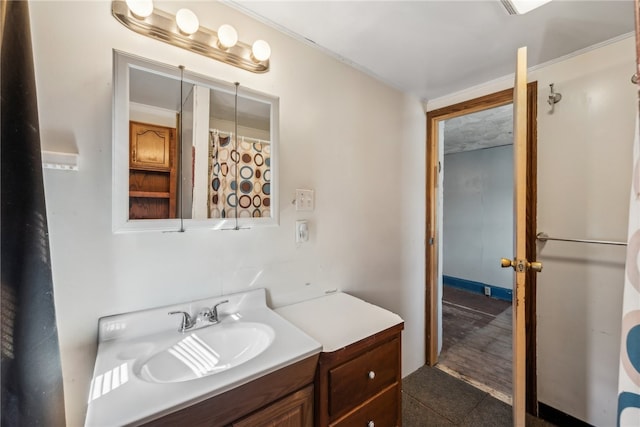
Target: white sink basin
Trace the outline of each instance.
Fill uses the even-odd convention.
[[[213,325],[180,335],[173,344],[152,355],[136,362],[133,370],[138,377],[146,381],[154,383],[169,383],[189,381],[222,372],[247,362],[260,354],[273,343],[275,334],[272,328],[262,323],[246,322]]]

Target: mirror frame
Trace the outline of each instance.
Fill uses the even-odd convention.
[[[184,231],[195,229],[235,230],[266,226],[279,226],[279,98],[241,86],[237,95],[249,99],[270,104],[271,180],[270,217],[255,218],[199,219],[184,219],[180,209],[180,217],[169,219],[129,219],[129,125],[130,109],[129,105],[130,79],[129,69],[133,68],[151,72],[173,79],[180,83],[187,83],[206,88],[235,94],[235,84],[226,82],[185,70],[181,72],[179,67],[161,63],[113,49],[113,78],[112,167],[112,229],[113,233],[147,231]],[[182,181],[182,167],[177,178]],[[177,145],[181,147],[181,137]]]

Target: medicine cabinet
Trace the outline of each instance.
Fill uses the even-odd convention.
[[[278,98],[232,83],[197,74],[183,67],[167,65],[114,50],[113,145],[113,232],[136,231],[183,231],[196,228],[235,229],[278,224]]]

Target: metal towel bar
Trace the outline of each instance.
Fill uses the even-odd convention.
[[[587,243],[600,244],[622,246],[627,246],[627,242],[611,241],[598,240],[578,239],[573,239],[561,238],[549,237],[545,232],[539,232],[536,236],[537,240],[544,242],[549,241],[547,240],[560,241],[572,242]]]

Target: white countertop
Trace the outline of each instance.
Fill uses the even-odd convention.
[[[324,352],[332,352],[338,350],[372,335],[404,322],[402,318],[396,314],[377,306],[345,293],[339,292],[333,294],[275,309],[276,312],[302,330],[311,337],[322,344]]]

